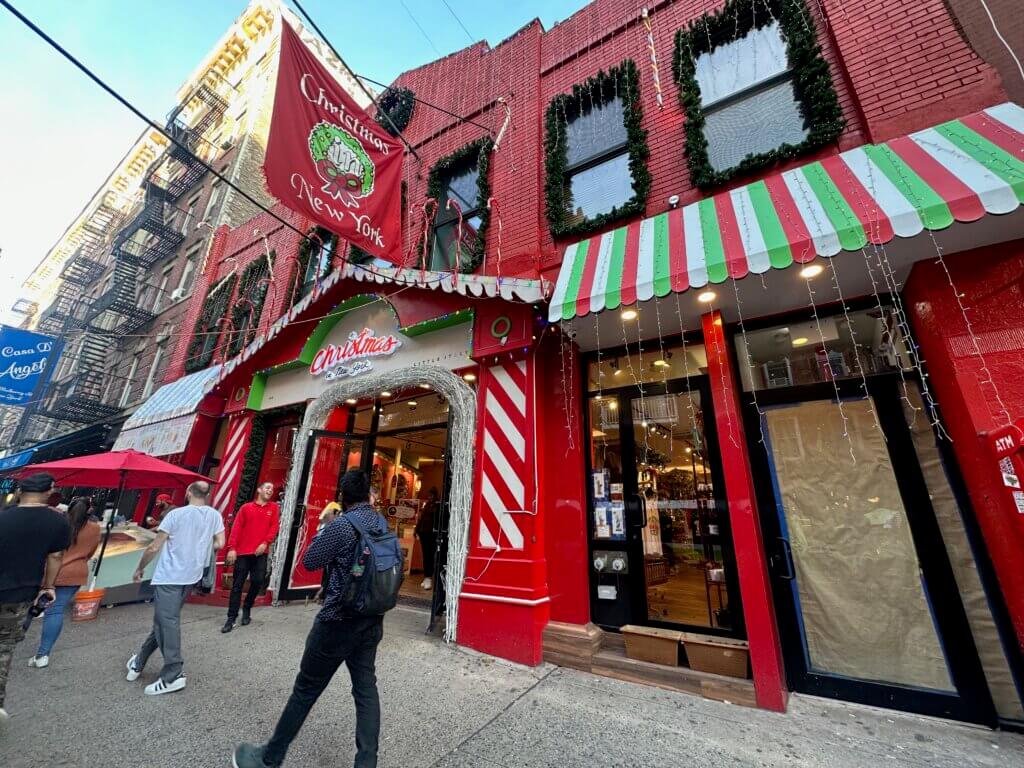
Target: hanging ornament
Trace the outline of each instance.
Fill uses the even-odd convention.
[[[652,27],[648,10],[645,6],[641,12],[642,22],[646,35],[646,42],[649,54],[653,85],[655,93],[656,102],[659,109],[663,109],[664,105],[656,52],[653,35]]]

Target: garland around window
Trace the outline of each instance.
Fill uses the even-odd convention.
[[[489,179],[489,165],[493,142],[492,138],[484,137],[462,147],[451,154],[438,160],[429,173],[427,189],[427,197],[438,201],[438,213],[444,210],[446,186],[452,173],[469,164],[475,156],[478,171],[477,184],[477,197],[480,222],[472,249],[461,253],[460,266],[461,273],[470,274],[476,271],[485,259],[486,238],[490,217],[490,210],[485,203],[491,196],[491,189]],[[419,247],[421,260],[429,260],[431,254],[423,252],[422,242]]]
[[[725,182],[739,175],[762,169],[829,144],[837,139],[845,125],[829,69],[816,39],[814,23],[803,0],[728,0],[720,10],[701,17],[676,33],[673,66],[673,73],[680,90],[680,101],[686,115],[685,134],[685,150],[693,184],[700,189]],[[786,45],[789,65],[794,74],[793,81],[794,92],[808,131],[806,139],[798,145],[784,144],[771,151],[749,155],[734,167],[717,172],[710,163],[704,129],[705,122],[701,93],[696,77],[696,59],[723,44],[740,39],[752,31],[766,26],[777,20]]]
[[[201,312],[195,324],[184,367],[185,373],[191,373],[205,369],[211,362],[219,341],[221,329],[218,324],[219,320],[225,316],[229,301],[233,294],[238,278],[237,274],[232,274],[214,286],[207,294],[203,301]],[[215,287],[218,292],[211,300],[210,293]]]
[[[545,122],[545,186],[546,212],[552,235],[556,237],[581,236],[605,227],[612,222],[644,213],[651,186],[651,177],[647,165],[649,154],[646,131],[642,127],[642,110],[638,75],[635,63],[630,59],[625,59],[617,66],[597,74],[572,88],[572,92],[556,96],[547,107]],[[628,201],[603,214],[571,223],[571,193],[565,175],[568,163],[566,125],[576,117],[588,113],[595,103],[606,103],[617,97],[622,100],[630,172],[634,194]]]
[[[254,337],[259,324],[269,285],[266,281],[268,274],[267,261],[264,255],[260,255],[244,269],[241,277],[236,300],[231,310],[231,316],[233,332],[229,350],[231,356],[238,354]],[[241,302],[241,298],[247,298],[250,302]]]
[[[411,121],[415,106],[415,97],[412,90],[402,87],[389,87],[377,102],[377,121],[390,135],[396,135],[407,127]]]

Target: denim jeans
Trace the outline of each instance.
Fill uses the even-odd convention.
[[[37,657],[48,656],[52,650],[56,641],[61,633],[65,616],[76,594],[79,590],[80,586],[57,586],[55,590],[56,600],[46,608],[43,619],[40,642],[37,653]]]
[[[356,745],[355,768],[376,768],[380,725],[380,709],[375,673],[375,661],[377,648],[383,635],[383,617],[377,616],[333,621],[315,621],[309,634],[292,693],[280,718],[274,733],[264,750],[264,762],[271,767],[281,765],[291,743],[300,731],[308,714],[343,662],[348,666],[356,712]]]

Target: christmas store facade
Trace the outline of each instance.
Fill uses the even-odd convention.
[[[166,389],[202,380],[181,455],[218,477],[217,504],[229,516],[264,477],[285,486],[282,533],[273,557],[272,594],[282,600],[315,592],[316,577],[295,564],[346,466],[370,471],[384,511],[407,543],[413,587],[425,565],[413,528],[433,487],[441,498],[435,587],[408,595],[428,602],[451,639],[529,665],[543,660],[780,711],[793,690],[989,724],[1021,722],[1024,579],[1014,557],[1024,539],[1020,417],[1024,415],[1019,360],[1024,330],[1023,114],[938,0],[916,26],[913,79],[880,66],[885,40],[899,47],[907,10],[879,2],[863,12],[874,46],[839,4],[729,2],[708,14],[686,2],[658,3],[644,15],[598,1],[549,31],[531,23],[492,50],[482,43],[400,76],[392,94],[422,94],[473,121],[450,119],[397,95],[389,103],[422,159],[405,169],[408,270],[354,260],[324,232],[304,241],[265,215],[217,235],[189,318],[198,333],[180,345]],[[244,282],[259,292],[259,313],[239,302]],[[938,85],[952,57],[959,57],[959,80]],[[275,210],[304,233],[311,223],[279,207]],[[755,134],[730,128],[756,119],[767,127]]]

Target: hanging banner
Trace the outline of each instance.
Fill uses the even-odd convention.
[[[278,200],[371,254],[397,264],[401,262],[401,189],[403,145],[390,135],[365,112],[306,47],[288,23],[282,20],[280,61],[271,126],[264,167],[269,190]]]
[[[61,351],[61,343],[53,337],[9,326],[0,326],[0,405],[22,406],[32,401],[49,379],[50,373],[55,367]]]

